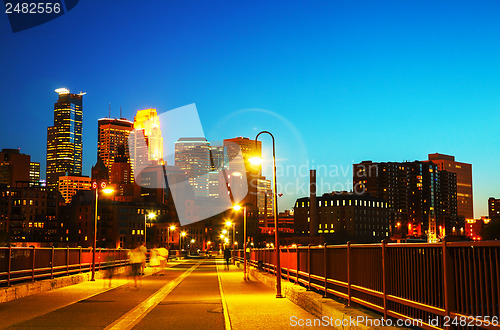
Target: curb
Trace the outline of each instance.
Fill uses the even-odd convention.
[[[42,280],[26,283],[21,283],[8,287],[0,287],[0,303],[2,303],[39,293],[77,284],[91,280],[91,272],[85,272],[87,273],[82,273],[50,279]],[[115,268],[115,274],[122,274],[126,272],[130,269],[130,266],[124,266]],[[107,278],[105,269],[100,271],[96,271],[95,278],[98,279]]]
[[[327,325],[335,329],[410,329],[405,327],[389,326],[378,325],[384,316],[357,306],[355,308],[346,306],[342,303],[330,298],[325,298],[321,295],[312,291],[308,291],[303,287],[297,284],[282,280],[282,293],[284,297],[311,314],[322,322],[323,327]],[[276,277],[265,272],[257,270],[253,267],[249,267],[249,274],[257,280],[272,288],[276,288]],[[241,263],[237,261],[235,266],[242,268]]]

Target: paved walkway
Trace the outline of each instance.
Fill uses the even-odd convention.
[[[276,299],[274,290],[254,279],[244,281],[242,271],[232,264],[229,270],[224,270],[223,261],[218,259],[206,260],[185,260],[170,264],[164,276],[145,276],[139,286],[135,288],[133,282],[125,277],[114,278],[110,288],[108,280],[99,279],[94,282],[87,282],[30,296],[0,304],[0,329],[10,328],[23,329],[51,329],[55,328],[88,329],[161,329],[169,328],[180,329],[275,329],[300,328],[295,321],[313,319],[313,316],[284,298]],[[151,269],[147,269],[146,275],[151,274]]]
[[[226,271],[222,260],[219,260],[217,267],[218,274],[221,281],[222,292],[227,308],[232,329],[295,329],[300,328],[295,324],[300,320],[315,319],[312,315],[285,298],[276,298],[276,291],[251,277],[249,280],[244,280],[242,270],[233,265]],[[316,327],[307,327],[307,329],[319,329]]]

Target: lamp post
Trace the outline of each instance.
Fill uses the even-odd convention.
[[[169,239],[170,234],[170,230],[174,231],[177,228],[173,225],[172,224],[169,228],[168,226],[167,233],[167,245],[169,251],[170,249],[170,237]]]
[[[98,209],[99,189],[99,185],[95,182],[93,183],[93,187],[95,190],[95,210],[94,223],[94,235],[93,239],[92,260],[92,272],[91,281],[95,281],[95,273],[96,255],[96,251],[97,231]],[[101,186],[102,190],[105,194],[110,194],[114,192],[114,189],[110,188],[106,188],[106,183],[102,182],[100,186]]]
[[[276,298],[282,298],[281,289],[281,273],[280,254],[280,250],[278,228],[278,214],[277,191],[276,166],[275,145],[275,139],[272,133],[268,131],[262,131],[256,135],[255,141],[256,147],[258,139],[261,134],[266,134],[270,135],[272,139],[273,151],[273,175],[274,197],[274,215],[275,237],[276,261],[276,273],[277,289]],[[250,162],[254,164],[258,164],[262,162],[262,158],[258,157],[250,159]]]
[[[235,251],[234,247],[235,241],[235,223],[229,220],[224,224],[230,228],[232,227],[232,244],[229,246],[231,246],[232,256],[232,263],[235,264],[235,260],[234,255]]]
[[[243,264],[244,278],[246,280],[248,280],[247,271],[247,256],[246,252],[247,242],[247,232],[246,220],[247,214],[246,210],[247,210],[246,206],[247,205],[243,206],[243,219],[244,237],[243,247],[244,255],[244,266]],[[238,211],[242,209],[242,207],[237,204],[233,206],[233,210]]]
[[[182,232],[180,232],[179,235],[179,251],[183,250],[182,249],[182,237],[185,237],[187,233],[184,231]]]
[[[146,231],[147,233],[147,218],[152,219],[156,217],[156,214],[152,212],[148,213],[148,215],[145,211],[144,218],[144,243],[147,249]]]

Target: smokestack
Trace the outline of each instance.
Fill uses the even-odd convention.
[[[311,171],[310,169],[310,208],[309,213],[310,219],[309,226],[310,236],[316,236],[317,234],[318,227],[317,212],[316,189],[316,170],[312,169]]]

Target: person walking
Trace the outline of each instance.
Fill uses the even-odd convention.
[[[150,252],[150,257],[149,264],[153,269],[153,275],[158,275],[158,274],[160,263],[157,247],[156,249],[156,245]]]
[[[226,246],[224,250],[224,259],[226,260],[226,264],[225,269],[229,270],[229,264],[231,256],[231,252],[229,248],[229,247]]]
[[[129,251],[128,253],[131,266],[131,275],[133,278],[136,289],[137,287],[138,278],[140,274],[140,270],[142,262],[142,254],[143,254],[140,248],[140,246],[138,246],[134,249]],[[127,284],[128,288],[129,284]]]
[[[145,269],[147,257],[147,251],[146,244],[144,243],[139,246],[139,248],[141,259],[141,264],[140,275],[145,275]]]

